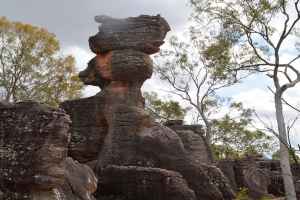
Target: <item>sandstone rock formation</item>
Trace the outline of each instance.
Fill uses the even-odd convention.
[[[86,166],[82,166],[71,159],[66,157],[69,140],[69,136],[68,131],[71,121],[69,117],[62,109],[48,106],[34,100],[28,100],[15,103],[0,102],[0,161],[1,165],[0,170],[0,199],[14,200],[15,199],[27,199],[38,200],[42,199],[57,200],[83,199],[89,200],[94,197],[86,195],[94,192],[97,180],[93,172]],[[70,191],[64,189],[73,184],[72,190],[77,192],[77,198],[72,198]],[[78,174],[83,174],[85,178],[79,177]],[[94,189],[89,187],[93,185]]]
[[[109,199],[118,199],[151,200],[155,199],[174,200],[191,200],[196,199],[193,191],[189,189],[186,182],[179,173],[174,172],[163,169],[155,168],[144,167],[130,166],[110,166],[104,169],[102,177],[99,181],[99,190],[100,196],[102,200]]]
[[[63,180],[65,176],[65,172],[61,167],[61,163],[66,156],[69,137],[67,132],[68,126],[71,122],[70,118],[60,109],[44,105],[37,101],[31,100],[19,102],[14,104],[1,102],[0,104],[0,164],[1,162],[0,175],[1,187],[14,190],[24,190],[57,188],[63,184]]]
[[[185,148],[190,154],[190,156],[196,163],[209,164],[208,154],[207,151],[207,147],[204,141],[204,136],[205,132],[202,128],[202,125],[183,125],[183,123],[180,119],[181,122],[174,122],[178,120],[169,120],[171,121],[167,121],[164,125],[169,127],[171,129],[176,132],[176,133],[180,138]]]
[[[244,187],[248,189],[247,195],[251,198],[257,199],[263,196],[281,196],[285,194],[283,180],[280,167],[280,161],[261,157],[248,156],[248,158],[234,159],[226,159],[219,162],[217,166],[222,170],[225,176],[229,179],[231,187],[237,192],[239,188],[244,188]],[[294,181],[297,198],[300,198],[300,187],[299,182],[300,178],[299,173],[299,166],[295,163],[291,164],[292,173]]]
[[[113,175],[110,170],[116,170],[117,180],[127,180],[127,174],[138,174],[141,169],[146,176],[143,180],[147,181],[159,174],[173,174],[180,183],[186,181],[189,189],[193,190],[197,199],[231,199],[235,197],[235,193],[231,189],[228,179],[224,176],[213,183],[217,176],[222,176],[221,172],[209,166],[203,167],[191,157],[189,152],[185,148],[179,136],[172,130],[164,126],[156,124],[154,120],[144,109],[144,99],[141,94],[140,88],[145,80],[151,77],[153,69],[152,61],[148,55],[157,52],[166,34],[170,29],[166,21],[159,16],[147,16],[143,15],[135,18],[115,19],[105,16],[96,17],[97,22],[102,23],[99,33],[89,39],[91,50],[98,55],[90,61],[86,70],[80,72],[79,77],[85,84],[99,86],[102,90],[93,97],[72,101],[67,101],[61,104],[74,122],[85,117],[85,122],[71,124],[71,137],[70,155],[93,167],[99,177],[99,182],[97,192],[99,198],[107,198],[106,188],[110,188]],[[183,193],[176,193],[177,197],[185,196],[188,190],[184,184],[174,184],[170,187],[183,187],[177,190]],[[86,139],[96,132],[100,131],[91,144],[97,147],[92,152]],[[120,187],[113,194],[111,189],[109,195],[113,196],[117,195],[124,196],[124,188]],[[141,193],[137,193],[132,195],[150,194],[142,198],[151,199],[152,193],[149,188]],[[175,195],[170,190],[166,190],[163,196],[170,196]],[[88,152],[89,160],[84,160],[83,152]],[[158,188],[162,181],[158,181],[156,186],[152,184],[151,188]],[[143,186],[136,183],[131,191],[137,191],[133,189]],[[84,129],[90,125],[94,133]],[[95,159],[96,152],[99,151],[99,157]],[[80,107],[81,111],[76,111],[76,106]],[[123,166],[133,166],[127,170]],[[76,155],[74,151],[83,151]],[[183,179],[179,178],[178,172],[182,175]],[[90,106],[95,106],[93,111]],[[156,170],[152,168],[161,168]]]
[[[96,191],[97,187],[97,182],[98,180],[95,175],[91,168],[85,165],[79,163],[73,160],[72,158],[66,157],[63,162],[62,165],[62,169],[66,171],[66,176],[64,180],[64,184],[59,188],[58,189],[60,196],[61,199],[70,200],[95,200],[95,199],[92,194]]]

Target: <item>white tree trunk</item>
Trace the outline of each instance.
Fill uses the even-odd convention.
[[[282,172],[283,179],[284,181],[285,195],[287,200],[296,200],[296,196],[295,191],[293,180],[290,167],[289,156],[289,150],[283,142],[287,143],[287,136],[284,118],[283,115],[282,101],[280,98],[282,94],[280,92],[276,92],[275,98],[275,102],[276,116],[278,127],[278,132],[280,137],[282,141],[280,141],[280,164]]]

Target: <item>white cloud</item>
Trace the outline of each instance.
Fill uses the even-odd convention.
[[[75,57],[76,61],[77,68],[81,71],[85,69],[87,67],[87,63],[96,55],[91,52],[89,52],[84,49],[77,46],[69,46],[67,47],[62,49],[62,52],[65,54],[70,54]]]

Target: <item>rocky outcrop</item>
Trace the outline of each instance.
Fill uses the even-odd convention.
[[[238,188],[247,188],[247,195],[251,198],[257,199],[263,196],[281,196],[285,194],[284,189],[284,185],[279,161],[261,157],[246,156],[249,158],[232,159],[228,159],[222,160],[217,164],[218,168],[222,170],[225,176],[229,179],[231,187],[237,192]],[[292,163],[291,165],[293,177],[297,198],[300,198],[300,187],[299,182],[300,178],[298,172],[298,167],[297,163]]]
[[[61,163],[66,156],[68,143],[69,143],[68,126],[71,122],[70,118],[61,109],[47,106],[37,101],[31,100],[29,101],[22,101],[14,104],[10,103],[0,103],[0,159],[1,166],[0,171],[0,182],[2,188],[17,190],[38,190],[56,188],[62,186],[65,175],[65,171],[61,167]]]
[[[183,187],[175,190],[177,196],[185,196],[187,191],[186,185],[182,184],[176,185],[175,180],[186,181],[189,189],[193,190],[197,199],[230,199],[235,197],[235,193],[231,190],[226,177],[221,178],[213,183],[211,178],[223,175],[220,171],[202,167],[199,163],[200,159],[197,153],[194,159],[184,146],[180,137],[168,127],[156,124],[154,119],[144,110],[144,100],[140,89],[145,80],[151,77],[153,70],[152,61],[148,55],[157,52],[167,32],[170,28],[166,21],[159,16],[142,16],[135,18],[115,19],[104,16],[96,17],[97,21],[101,23],[101,28],[98,34],[89,39],[91,50],[98,55],[88,63],[87,69],[79,73],[79,77],[85,84],[98,86],[102,89],[96,96],[81,100],[67,101],[60,105],[71,117],[72,121],[85,118],[93,121],[92,127],[98,127],[99,133],[92,144],[98,145],[94,152],[88,157],[96,163],[95,171],[99,177],[99,181],[97,193],[98,198],[108,198],[106,190],[100,188],[109,188],[109,195],[124,197],[126,188],[113,190],[111,182],[114,170],[118,176],[118,181],[123,181],[128,179],[126,174],[139,174],[141,170],[145,174],[143,180],[147,181],[159,174],[171,173],[176,177],[171,187]],[[79,152],[80,148],[87,152],[91,152],[88,146],[90,141],[85,140],[86,134],[84,127],[89,126],[87,121],[79,125],[75,123],[71,125],[71,133],[76,132],[71,139],[70,155],[76,156],[85,162],[83,154],[75,155],[75,150]],[[131,190],[134,196],[144,193],[135,193],[140,184],[134,183]],[[151,188],[158,188],[163,184],[159,180],[155,186],[153,181]],[[77,112],[73,105],[78,105],[82,111]],[[158,195],[171,195],[168,190]],[[97,151],[99,151],[99,157],[94,161]],[[127,169],[122,166],[133,166]],[[94,105],[94,111],[90,107]],[[76,144],[81,145],[77,149]],[[180,175],[184,178],[179,179]],[[197,138],[194,134],[192,137]]]
[[[99,182],[98,186],[101,199],[124,199],[147,200],[159,199],[170,200],[191,200],[196,199],[193,191],[189,189],[186,182],[179,173],[158,168],[154,168],[131,166],[109,166],[103,170],[102,177]]]
[[[89,200],[94,198],[90,194],[94,192],[97,180],[92,170],[86,166],[82,166],[71,159],[66,157],[69,140],[69,136],[68,131],[71,121],[68,115],[61,109],[45,105],[37,101],[31,100],[14,103],[0,102],[0,161],[1,165],[0,170],[0,199],[12,200],[16,199],[41,200],[39,199],[59,200],[81,199]],[[76,191],[76,196],[70,196],[73,191]],[[68,186],[72,186],[72,192],[68,191]]]

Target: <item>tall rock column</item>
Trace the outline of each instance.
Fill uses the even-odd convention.
[[[165,192],[173,190],[162,188],[161,192],[156,193],[162,196],[153,196],[156,192],[147,190],[153,182],[149,176],[150,172],[158,173],[161,180],[156,180],[164,183],[164,187],[170,187],[168,174],[172,174],[171,170],[178,173],[186,180],[188,188],[194,191],[196,199],[215,199],[231,199],[235,197],[235,193],[231,189],[227,178],[214,185],[210,176],[210,166],[204,169],[200,164],[196,163],[184,146],[179,136],[173,131],[167,127],[156,124],[154,119],[144,110],[144,100],[140,89],[145,80],[151,77],[153,70],[152,61],[148,55],[158,52],[167,33],[170,29],[169,25],[161,16],[142,16],[123,19],[116,19],[105,16],[96,16],[95,20],[101,24],[98,34],[89,38],[90,48],[97,56],[90,61],[86,70],[80,72],[79,76],[85,84],[101,87],[101,91],[93,97],[80,100],[65,102],[61,105],[70,116],[73,122],[80,118],[74,107],[88,110],[80,113],[87,117],[86,121],[97,121],[96,126],[101,127],[99,133],[104,140],[98,140],[101,144],[96,148],[100,148],[97,161],[92,156],[94,169],[98,175],[101,184],[97,186],[107,189],[98,188],[98,196],[119,195],[120,199],[173,199]],[[137,185],[134,194],[128,194],[126,188],[110,188],[105,186],[105,180],[128,180]],[[181,189],[185,198],[179,199],[195,199],[190,191]],[[84,141],[85,134],[79,133],[80,127],[74,124],[74,129]],[[182,186],[186,182],[180,179],[175,183]],[[89,113],[91,104],[97,108]],[[74,146],[80,141],[74,138]],[[137,168],[140,177],[135,176]],[[136,166],[133,168],[127,168],[122,166]],[[97,120],[88,116],[97,116]],[[125,183],[119,187],[127,187]],[[82,148],[86,150],[88,145]]]

